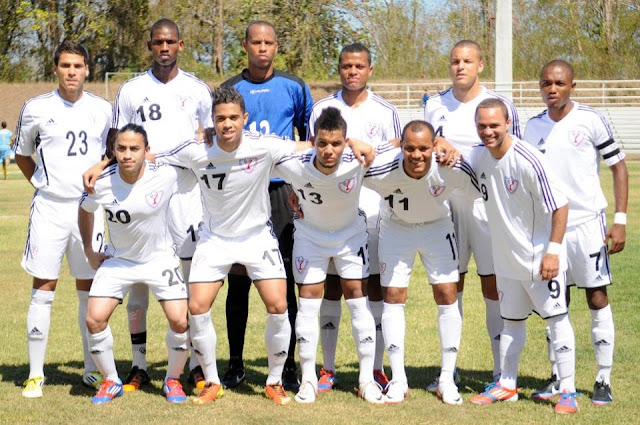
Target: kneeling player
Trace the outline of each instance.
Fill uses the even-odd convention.
[[[167,228],[166,214],[170,199],[177,187],[178,168],[168,166],[157,166],[144,160],[149,149],[145,129],[134,124],[129,124],[118,131],[113,153],[118,163],[105,169],[95,185],[95,194],[82,196],[78,215],[78,221],[86,255],[92,268],[98,269],[90,292],[87,315],[88,341],[91,354],[100,372],[105,378],[92,402],[96,404],[106,403],[123,394],[123,386],[116,369],[113,352],[113,338],[108,322],[111,315],[134,284],[141,282],[147,284],[161,304],[169,323],[166,341],[169,352],[168,368],[162,391],[169,402],[178,403],[186,401],[186,396],[179,381],[188,353],[187,316],[187,292]],[[94,221],[94,212],[100,205],[104,206],[110,238],[111,257],[92,250],[92,233]]]

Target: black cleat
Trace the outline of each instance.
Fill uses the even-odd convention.
[[[300,387],[300,382],[298,378],[297,369],[294,363],[293,366],[289,366],[285,365],[282,376],[282,384],[285,390],[297,393]]]
[[[613,400],[610,385],[605,383],[604,381],[596,381],[594,385],[594,389],[593,393],[592,404],[601,406],[610,404]]]
[[[202,367],[199,365],[193,369],[189,372],[188,381],[193,387],[202,390],[205,385],[205,381],[203,372]]]
[[[228,368],[224,375],[222,380],[222,384],[225,389],[232,389],[236,387],[245,380],[245,370],[243,360],[235,358],[231,358],[229,362]]]

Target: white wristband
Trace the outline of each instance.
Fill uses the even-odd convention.
[[[546,254],[557,255],[559,255],[561,251],[561,244],[559,243],[553,242],[549,242],[546,252]]]
[[[614,215],[614,224],[625,225],[627,224],[627,214],[623,212],[616,212]]]

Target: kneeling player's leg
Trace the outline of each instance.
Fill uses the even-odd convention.
[[[457,290],[457,286],[455,282],[449,283],[440,283],[432,285],[434,299],[437,305],[438,311],[438,329],[441,347],[441,371],[439,379],[439,384],[454,383],[454,373],[457,357],[459,351],[462,328],[462,319],[458,309]]]
[[[406,287],[383,287],[384,303],[382,319],[382,330],[392,372],[392,381],[406,383],[407,379],[404,363],[405,331],[405,317],[404,310],[408,291]]]
[[[326,278],[324,296],[322,300],[320,312],[320,333],[323,356],[323,368],[327,371],[335,372],[335,359],[342,309],[341,301],[342,293],[339,276],[332,274],[328,274]],[[331,269],[333,263],[329,263]]]
[[[121,383],[116,368],[113,352],[113,337],[108,321],[112,313],[122,300],[113,298],[101,297],[90,297],[88,303],[86,322],[88,334],[87,335],[89,350],[98,369],[104,378],[117,383]]]
[[[149,302],[149,291],[147,286],[141,283],[137,283],[131,287],[127,307],[129,328],[131,336],[132,352],[132,366],[142,370],[147,370],[146,355],[146,342],[147,338],[146,325],[147,313]]]
[[[168,350],[168,367],[165,380],[169,378],[179,379],[187,359],[188,353],[188,324],[187,315],[188,307],[187,300],[173,300],[169,301],[162,301],[161,304],[169,323],[169,326],[166,337],[166,342]]]
[[[295,331],[297,339],[302,376],[301,382],[310,382],[317,391],[318,381],[315,368],[318,342],[319,337],[318,316],[321,307],[324,282],[316,284],[299,284],[299,307],[295,324]]]
[[[216,384],[220,384],[216,362],[216,349],[217,339],[215,329],[211,320],[211,307],[219,291],[223,284],[223,280],[213,282],[197,282],[189,284],[189,290],[190,298],[188,304],[191,317],[190,321],[191,339],[194,351],[197,356],[202,367],[206,382],[211,382]]]
[[[32,296],[27,315],[27,321],[28,351],[30,368],[29,378],[44,377],[44,363],[49,330],[52,304],[55,296],[55,291],[57,280],[53,280],[39,279],[34,277],[33,282]]]
[[[372,315],[367,305],[367,300],[363,292],[363,284],[362,280],[356,279],[341,279],[341,286],[346,302],[351,314],[352,333],[357,350],[360,365],[359,382],[360,386],[373,381],[373,366],[375,354],[375,323]]]

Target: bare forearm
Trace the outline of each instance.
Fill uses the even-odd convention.
[[[568,204],[552,212],[552,226],[550,238],[550,242],[561,243],[565,233],[569,209]]]
[[[88,212],[81,207],[78,207],[78,223],[79,229],[81,236],[84,249],[85,252],[93,250],[92,243],[92,239],[94,224],[94,213]]]
[[[610,167],[613,175],[613,181],[615,204],[615,212],[622,212],[626,213],[628,202],[628,172],[626,164],[624,160],[623,160]]]
[[[15,159],[16,163],[23,174],[28,181],[30,181],[35,171],[36,167],[35,162],[31,156],[25,156],[16,154]]]

